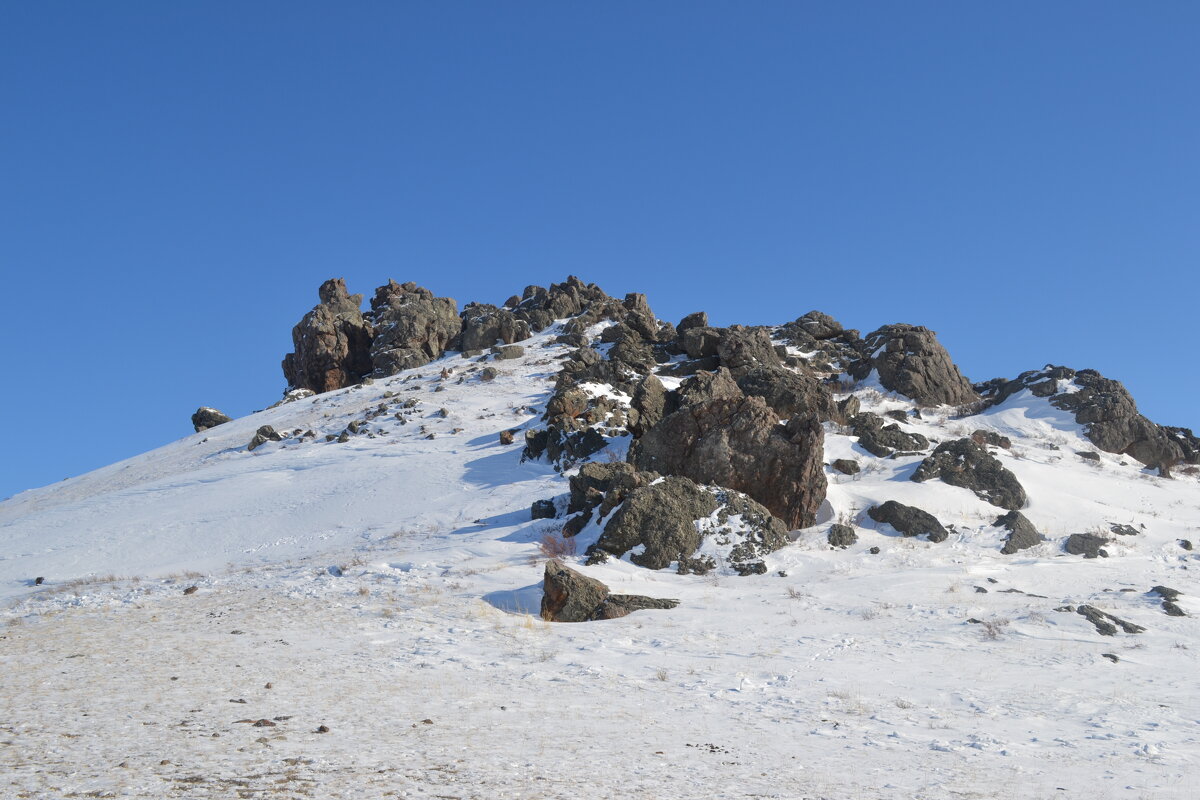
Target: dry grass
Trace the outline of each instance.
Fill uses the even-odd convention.
[[[563,537],[560,533],[546,532],[538,542],[539,551],[544,557],[557,559],[574,556],[576,552],[576,544],[574,538]]]

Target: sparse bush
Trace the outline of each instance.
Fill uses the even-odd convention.
[[[994,618],[987,620],[981,622],[984,638],[990,640],[997,640],[1005,633],[1010,620],[1003,618]]]
[[[573,537],[563,537],[561,533],[547,532],[539,540],[538,547],[541,554],[547,558],[559,559],[574,556],[576,552],[576,544]]]
[[[661,667],[656,670],[656,678],[660,681],[665,682],[669,679],[669,674],[666,668]]]

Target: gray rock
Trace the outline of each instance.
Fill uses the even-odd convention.
[[[904,432],[898,424],[884,425],[883,419],[879,415],[868,412],[853,416],[849,422],[852,432],[858,439],[858,444],[876,457],[887,457],[898,451],[903,452],[915,452],[929,448],[929,440],[921,434]]]
[[[259,428],[256,433],[247,446],[247,451],[252,451],[268,441],[282,441],[282,436],[275,431],[271,425],[264,425]]]
[[[1101,548],[1109,543],[1110,539],[1094,534],[1070,534],[1064,544],[1064,548],[1067,553],[1075,555],[1081,555],[1085,558],[1108,557],[1107,552]]]
[[[936,337],[935,333],[927,328],[903,324],[895,324],[882,327],[868,335],[862,343],[864,357],[850,367],[851,375],[860,380],[868,375],[872,369],[877,370],[881,384],[888,389],[905,395],[922,405],[966,405],[980,399],[970,382],[965,379]]]
[[[708,316],[706,312],[699,311],[688,315],[681,320],[676,327],[677,333],[681,334],[685,331],[694,328],[703,328],[708,327]]]
[[[860,473],[860,467],[857,461],[850,459],[836,459],[831,465],[833,469],[844,474],[852,475]]]
[[[796,320],[793,324],[801,329],[814,339],[819,341],[833,338],[843,333],[843,326],[836,320],[827,314],[815,310],[807,313]]]
[[[1144,632],[1145,628],[1123,620],[1115,616],[1089,605],[1082,605],[1076,608],[1076,612],[1084,617],[1095,626],[1096,630],[1102,635],[1111,636],[1116,634],[1118,627],[1126,633],[1135,634]]]
[[[544,620],[556,622],[580,622],[620,618],[636,610],[653,609],[669,609],[678,606],[678,600],[653,598],[634,595],[613,595],[604,583],[583,575],[569,568],[559,560],[551,559],[545,566],[541,615]]]
[[[969,489],[982,499],[1001,508],[1012,510],[1021,509],[1027,502],[1026,492],[1013,474],[983,448],[970,439],[959,439],[940,444],[919,466],[910,479],[916,483],[938,478],[950,485]]]
[[[722,367],[714,372],[700,372],[683,382],[677,391],[678,402],[680,406],[698,405],[716,400],[740,399],[745,396],[733,378],[728,369]]]
[[[1014,510],[996,519],[992,524],[996,527],[1003,527],[1010,531],[1001,550],[1001,554],[1010,555],[1034,546],[1042,542],[1044,538],[1024,515]]]
[[[632,397],[631,406],[637,413],[636,420],[630,426],[631,433],[635,436],[640,436],[660,422],[666,412],[666,391],[661,381],[654,374],[649,374],[638,383]]]
[[[836,523],[831,526],[827,536],[828,543],[833,547],[844,548],[856,543],[858,539],[853,527],[840,523]]]
[[[545,499],[541,499],[533,502],[531,506],[531,520],[556,518],[557,514],[557,509],[553,500]]]
[[[938,543],[948,539],[948,532],[934,516],[921,509],[889,500],[881,505],[869,508],[867,513],[874,521],[888,524],[906,537],[927,535],[930,542]]]
[[[191,417],[195,432],[200,432],[208,429],[231,421],[231,418],[215,408],[207,407],[200,407]]]
[[[722,365],[738,378],[755,368],[762,367],[779,367],[781,362],[772,342],[768,329],[759,327],[747,327],[735,325],[723,330],[718,343],[718,352]]]
[[[441,356],[460,333],[463,325],[453,298],[435,297],[431,292],[412,283],[398,284],[393,280],[385,286],[379,287],[371,301],[371,319],[374,325],[375,336],[369,349],[375,376],[393,375],[403,370],[424,365]]]
[[[308,389],[318,393],[331,391],[358,383],[372,368],[370,352],[374,328],[361,312],[362,294],[349,295],[344,280],[339,278],[326,281],[319,289],[320,302],[292,330],[294,352],[285,356],[282,366],[289,388]]]
[[[499,342],[508,345],[530,338],[531,333],[528,321],[518,318],[512,311],[485,304],[472,303],[465,306],[460,316],[462,325],[460,345],[459,349],[466,351],[483,350],[489,349]]]
[[[691,327],[679,331],[678,338],[678,346],[692,359],[718,356],[718,350],[721,340],[721,330],[716,328],[704,326],[705,327]]]
[[[744,372],[737,384],[746,395],[762,397],[779,416],[785,419],[797,414],[816,414],[819,420],[826,421],[834,419],[840,415],[829,388],[815,378],[781,368],[755,367]]]

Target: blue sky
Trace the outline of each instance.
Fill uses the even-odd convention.
[[[643,290],[659,315],[671,319],[705,308],[717,324],[784,322],[816,307],[863,331],[897,320],[933,327],[967,375],[976,381],[1055,363],[1095,368],[1126,383],[1146,414],[1160,422],[1198,427],[1194,318],[1200,287],[1200,68],[1198,3],[1038,2],[692,2],[0,3],[0,323],[6,361],[0,395],[0,496],[75,475],[190,434],[189,415],[203,403],[239,416],[278,400],[291,327],[316,301],[316,286],[336,275],[364,294],[389,279],[412,280],[459,301],[500,301],[525,286],[576,274],[614,294]]]

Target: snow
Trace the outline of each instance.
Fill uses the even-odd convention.
[[[767,558],[768,574],[684,576],[617,561],[583,567],[582,553],[607,520],[594,519],[579,535],[574,566],[620,593],[679,598],[679,608],[572,626],[537,619],[543,563],[537,543],[563,520],[529,520],[533,499],[563,499],[567,479],[545,464],[520,461],[520,444],[500,445],[500,431],[537,425],[564,348],[549,330],[527,342],[523,358],[482,363],[455,355],[372,385],[305,398],[190,436],[143,455],[0,503],[0,797],[405,797],[512,798],[1190,798],[1200,795],[1200,702],[1194,689],[1200,651],[1195,617],[1168,617],[1151,586],[1171,586],[1187,614],[1200,615],[1199,557],[1177,541],[1200,540],[1200,483],[1194,475],[1161,480],[1119,455],[1086,462],[1075,451],[1095,449],[1068,415],[1026,391],[979,415],[956,420],[951,409],[925,409],[902,425],[939,442],[985,428],[1012,438],[1012,449],[990,448],[1029,492],[1025,514],[1049,539],[1033,549],[1002,557],[998,510],[962,488],[908,480],[920,458],[875,459],[830,425],[825,459],[856,458],[864,469],[853,477],[829,471],[828,505],[819,523]],[[866,517],[866,508],[888,499],[919,505],[953,529],[939,545],[902,537]],[[1112,523],[1133,524],[1139,535],[1114,538],[1109,557],[1089,560],[1061,551],[1067,534],[1106,530]],[[1086,603],[1147,628],[1144,634],[1101,637],[1083,616],[1055,608]],[[855,388],[865,410],[914,409],[910,401],[866,384]],[[264,423],[282,433],[313,430],[316,440],[284,439],[247,452],[244,446]],[[824,543],[830,523],[855,523],[860,542],[836,552]],[[387,409],[344,443],[324,441],[382,405]],[[501,371],[489,384],[469,370],[487,365]]]

